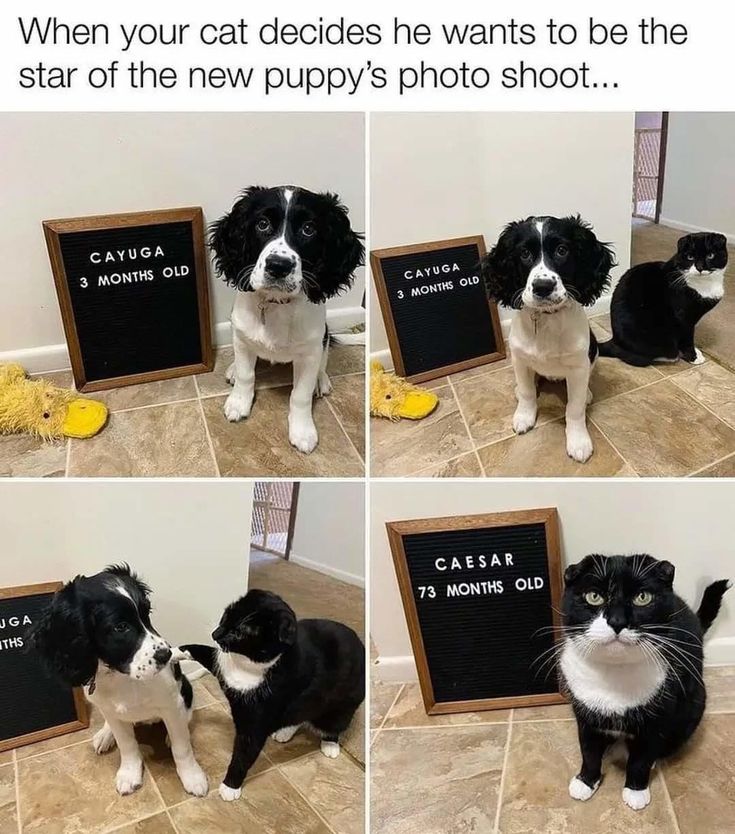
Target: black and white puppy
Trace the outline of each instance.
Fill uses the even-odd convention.
[[[590,225],[577,216],[561,217],[538,216],[511,223],[505,227],[497,243],[483,261],[483,274],[488,295],[503,305],[517,311],[511,323],[509,342],[516,381],[517,406],[513,419],[514,432],[522,435],[535,425],[537,414],[536,375],[551,379],[566,379],[568,398],[566,412],[566,447],[568,455],[578,462],[586,462],[594,449],[586,425],[586,407],[591,398],[588,385],[591,369],[597,356],[597,345],[583,307],[593,304],[609,284],[609,274],[614,262],[610,245],[599,242]]]
[[[213,224],[209,242],[213,250],[217,269],[226,282],[238,290],[231,317],[233,331],[234,361],[225,375],[234,388],[224,404],[225,418],[234,422],[249,417],[254,397],[256,360],[260,358],[276,363],[293,363],[293,385],[289,408],[289,440],[300,452],[311,453],[319,440],[312,416],[312,397],[329,394],[332,387],[326,372],[328,343],[325,301],[351,286],[354,271],[364,263],[364,248],[360,235],[352,230],[346,209],[335,194],[314,192],[292,186],[271,188],[248,187],[229,213]]]
[[[125,565],[114,565],[91,577],[78,576],[60,590],[29,635],[31,647],[35,648],[49,670],[71,686],[84,686],[86,697],[103,715],[105,723],[92,739],[93,749],[100,755],[117,745],[122,757],[115,782],[119,794],[130,794],[143,784],[143,762],[134,731],[134,725],[162,720],[167,728],[177,772],[186,791],[197,796],[205,796],[208,790],[207,776],[195,759],[190,742],[189,725],[193,696],[191,684],[183,674],[169,644],[155,630],[150,621],[150,588]]]
[[[308,724],[322,736],[321,751],[332,759],[340,753],[339,736],[346,730],[365,695],[365,651],[363,643],[354,631],[341,623],[323,619],[297,620],[293,611],[282,598],[270,592],[253,589],[226,609],[212,638],[219,646],[185,645],[180,648],[216,675],[229,702],[236,731],[236,736],[231,761],[219,791],[225,802],[240,798],[242,784],[269,736],[282,743],[290,741],[302,724]]]

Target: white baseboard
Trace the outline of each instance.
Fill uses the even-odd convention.
[[[0,352],[0,364],[9,363],[20,363],[28,373],[49,373],[70,368],[70,359],[66,344],[51,345]],[[348,330],[357,325],[365,323],[365,310],[361,307],[327,309],[327,322],[331,332],[336,333]],[[229,346],[232,342],[230,321],[222,321],[214,324],[212,332],[214,346],[217,348]]]
[[[326,565],[293,553],[289,557],[289,561],[295,564],[318,572],[354,586],[365,589],[365,581],[364,577],[334,567],[330,565]]]
[[[419,680],[413,655],[407,656],[381,657],[373,664],[371,674],[383,683],[411,683]]]
[[[671,218],[661,216],[659,219],[659,225],[666,226],[678,230],[691,233],[700,232],[717,232],[725,235],[730,245],[735,245],[735,234],[730,233],[720,230],[703,227],[687,223]]]
[[[735,637],[729,638],[715,638],[705,643],[705,665],[735,665]]]

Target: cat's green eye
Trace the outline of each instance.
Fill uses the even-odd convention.
[[[641,591],[634,597],[633,601],[634,605],[639,606],[645,606],[649,604],[653,600],[653,596],[650,592],[646,591]]]
[[[584,598],[586,602],[590,605],[595,606],[601,606],[605,601],[602,595],[595,591],[589,591],[584,594]]]

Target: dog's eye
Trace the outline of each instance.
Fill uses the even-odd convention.
[[[257,222],[256,227],[257,231],[262,232],[267,232],[271,230],[271,224],[269,220],[265,217],[261,217]]]
[[[641,591],[635,596],[633,600],[633,604],[637,606],[645,606],[651,603],[653,596],[650,592],[646,591]]]
[[[584,594],[584,599],[589,605],[597,607],[602,605],[604,602],[604,597],[596,591],[589,591]]]
[[[564,244],[559,244],[556,249],[556,256],[561,258],[566,257],[569,253],[568,247]]]
[[[114,627],[114,631],[119,634],[127,632],[129,629],[128,623],[124,622],[118,622]]]
[[[308,238],[313,237],[316,233],[316,226],[312,221],[308,221],[301,226],[301,232],[304,236]]]
[[[529,263],[532,259],[532,253],[525,247],[520,250],[520,256],[521,260],[524,264]]]

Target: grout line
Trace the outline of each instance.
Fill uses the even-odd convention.
[[[198,384],[196,378],[194,378],[194,384],[197,395],[197,400],[200,416],[202,420],[207,441],[210,453],[213,461],[217,478],[221,477],[221,473],[215,452],[213,443],[205,415]]]
[[[449,730],[468,728],[479,728],[508,725],[509,721],[483,721],[479,722],[421,725],[381,727],[380,732],[416,731]],[[567,723],[572,722],[576,719],[572,718],[531,719],[527,720],[515,719],[515,725],[524,724],[559,723]]]
[[[170,813],[166,802],[163,797],[159,787],[153,774],[144,759],[144,768],[153,784],[155,793],[157,794],[160,800],[166,816],[169,820],[173,829],[176,834],[179,834],[178,829],[173,820]]]
[[[390,706],[386,712],[380,725],[377,729],[376,727],[378,733],[383,730],[390,714],[404,690],[406,688],[406,684],[401,684],[398,691],[395,696]]]
[[[348,442],[350,446],[354,451],[360,461],[363,465],[363,476],[364,478],[365,465],[365,461],[347,432],[335,410],[329,402],[329,396],[320,398],[324,400],[330,412],[338,424],[341,430]]]
[[[665,778],[664,770],[663,766],[659,765],[659,776],[664,794],[666,804],[673,822],[676,834],[681,834],[681,831],[668,788]]]
[[[499,834],[499,829],[505,782],[512,736],[514,709],[511,709],[507,731],[506,743],[500,782],[498,791],[496,812],[493,830],[495,834]]]
[[[15,785],[15,794],[16,816],[16,821],[18,834],[22,834],[21,808],[20,801],[20,793],[19,770],[17,755],[17,750],[13,749],[13,756],[14,777]]]
[[[27,761],[42,757],[59,751],[68,749],[79,746],[87,742],[91,742],[91,736],[88,738],[46,750],[39,751],[24,757],[22,759],[18,759],[19,762],[23,761]]]
[[[114,410],[110,409],[110,415],[128,413],[153,408],[186,403],[197,401],[197,396],[162,402],[150,403],[148,404],[121,409]]]
[[[735,428],[734,426],[729,423],[726,419],[716,414],[713,410],[698,399],[692,394],[673,380],[672,383],[691,400],[714,416],[718,421],[722,423],[727,427],[731,429]]]
[[[447,377],[448,385],[453,396],[456,404],[466,432],[472,446],[482,477],[485,477],[485,470],[479,455],[476,442],[470,431],[468,423],[466,419],[458,396],[452,382],[451,377]]]
[[[641,477],[634,464],[629,461],[622,453],[612,441],[605,431],[601,428],[599,424],[595,422],[592,416],[588,414],[586,420],[598,430],[604,439],[610,446],[617,455],[618,455],[625,465],[629,466],[634,472],[636,477]]]
[[[697,475],[705,470],[710,468],[734,456],[735,452],[731,452],[726,455],[695,470],[688,474],[686,477],[692,477]]]
[[[307,806],[318,818],[326,827],[331,834],[338,834],[325,817],[311,803],[298,787],[278,765],[278,772],[298,795],[300,796]],[[363,796],[363,819],[364,817],[365,809],[364,807],[365,801]]]

